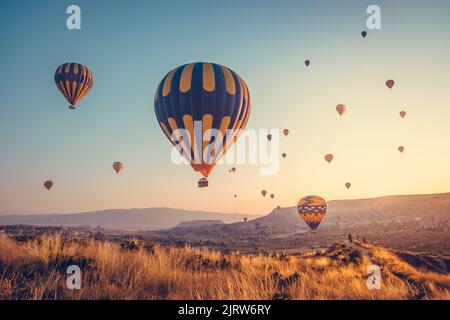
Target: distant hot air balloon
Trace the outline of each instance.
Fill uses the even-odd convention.
[[[198,186],[203,187],[208,186],[207,178],[219,160],[235,142],[235,138],[240,136],[248,121],[251,108],[251,98],[246,84],[238,74],[226,67],[217,64],[200,62],[187,64],[176,68],[168,73],[162,80],[157,89],[154,102],[156,117],[161,128],[172,143],[179,151],[183,150],[183,155],[194,170],[201,173],[204,178],[199,181]],[[185,132],[189,133],[184,136]]]
[[[305,60],[304,62],[307,67],[310,65],[310,60]]]
[[[234,198],[237,198],[237,195],[235,193]]]
[[[404,111],[400,111],[399,115],[403,118],[406,116],[406,112]]]
[[[275,195],[273,194],[270,195],[271,199],[274,199]]]
[[[345,183],[346,188],[349,189],[351,187],[351,183],[347,182],[348,183]]]
[[[367,32],[366,31],[362,31],[361,34],[364,39],[367,35]]]
[[[289,133],[289,130],[288,129],[284,129],[283,132],[283,133],[286,137]]]
[[[262,190],[261,193],[264,197],[266,196],[267,192],[266,190]]]
[[[46,189],[49,190],[52,188],[53,184],[54,183],[50,180],[48,180],[43,183],[45,184],[43,184]]]
[[[400,153],[403,153],[405,149],[403,146],[399,146],[398,149]]]
[[[339,104],[336,106],[336,110],[341,117],[347,110],[347,107],[346,106],[342,104]]]
[[[113,169],[115,170],[116,174],[120,173],[122,171],[124,167],[123,163],[119,162],[114,162],[113,165]]]
[[[392,80],[387,80],[386,82],[386,86],[390,89],[392,89],[393,85],[394,87],[395,81],[391,79]]]
[[[84,65],[76,63],[66,63],[59,66],[56,71],[54,76],[55,82],[59,90],[71,105],[70,104],[69,108],[74,110],[77,103],[89,92],[92,87],[94,82],[94,78],[92,72]]]
[[[234,167],[232,167],[231,170],[232,172],[236,172],[236,168]]]
[[[245,216],[243,219],[244,222],[247,222],[248,220],[247,216],[246,218]]]
[[[267,136],[268,141],[271,141],[272,140],[272,136],[273,135],[269,134]]]
[[[326,201],[322,198],[318,196],[308,196],[303,198],[298,202],[297,209],[300,216],[312,230],[316,230],[321,222],[325,216],[327,211],[327,206]]]
[[[324,157],[324,158],[328,163],[332,163],[330,162],[332,161],[334,157],[333,154],[326,154]]]
[[[285,158],[286,158],[287,154],[286,153],[282,153],[282,157]]]

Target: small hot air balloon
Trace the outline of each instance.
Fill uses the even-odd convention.
[[[273,194],[270,195],[271,199],[274,199],[275,195]]]
[[[307,67],[310,65],[310,60],[305,60],[304,62]]]
[[[404,111],[400,111],[399,114],[403,119],[406,115],[406,112]]]
[[[237,198],[237,195],[235,193],[234,198]]]
[[[43,184],[46,189],[49,190],[52,188],[53,184],[54,183],[50,180],[48,180],[43,183],[45,184]]]
[[[287,154],[286,153],[282,153],[282,157],[285,158],[286,158]]]
[[[327,206],[326,201],[322,198],[318,196],[308,196],[299,200],[297,207],[298,212],[300,216],[313,231],[317,229],[319,225],[325,216],[327,211]]]
[[[346,182],[348,183],[345,183],[346,188],[349,189],[351,187],[351,183],[350,182]]]
[[[115,170],[116,174],[120,173],[122,171],[124,167],[123,163],[119,162],[114,162],[113,165],[113,169]]]
[[[236,172],[236,168],[234,167],[232,167],[231,170],[232,172]]]
[[[361,34],[364,39],[367,35],[367,32],[366,31],[362,31]]]
[[[251,99],[247,85],[239,75],[227,67],[213,63],[199,62],[182,65],[172,70],[162,79],[157,89],[154,100],[154,104],[157,121],[165,135],[179,151],[183,150],[183,155],[194,171],[198,172],[204,177],[198,181],[198,187],[208,187],[208,182],[207,178],[218,162],[234,144],[245,128],[249,119],[251,108]],[[214,131],[219,132],[223,137],[212,135]],[[188,132],[187,138],[183,136],[182,132]]]
[[[247,222],[248,220],[247,216],[246,218],[245,216],[243,219],[244,222]]]
[[[283,133],[286,137],[289,133],[289,130],[288,129],[284,129],[283,132]]]
[[[386,81],[386,86],[390,89],[392,89],[393,85],[394,87],[395,81],[391,79]]]
[[[59,66],[56,71],[54,76],[55,82],[59,90],[70,104],[69,108],[74,110],[77,103],[89,92],[93,85],[94,81],[93,75],[91,71],[84,65],[76,63],[66,63]]]
[[[338,104],[336,107],[336,110],[341,117],[347,110],[347,106],[346,106],[342,104]]]
[[[405,149],[403,146],[399,146],[398,149],[400,153],[403,153]]]
[[[272,136],[273,135],[269,134],[267,136],[268,141],[271,141],[272,140]]]
[[[332,163],[330,162],[332,161],[334,157],[333,154],[326,154],[324,157],[324,158],[328,163]]]
[[[266,196],[267,192],[266,190],[262,190],[261,193],[263,196],[264,198]]]

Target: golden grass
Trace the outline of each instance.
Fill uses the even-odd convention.
[[[379,262],[389,267],[383,270],[382,290],[369,290],[366,286],[366,268],[371,262],[365,257],[352,261],[345,260],[345,253],[340,252],[337,259],[327,251],[317,255],[307,254],[300,256],[272,255],[241,255],[236,252],[227,254],[189,247],[180,248],[155,246],[150,249],[125,250],[117,243],[90,240],[85,242],[67,241],[58,236],[46,236],[27,242],[21,243],[11,240],[5,235],[0,235],[0,299],[270,299],[274,298],[285,299],[409,299],[416,296],[408,283],[393,274],[390,268],[400,268],[418,279],[429,282],[431,299],[449,299],[448,283],[449,277],[419,271],[401,262],[394,256],[389,256],[380,249],[372,248]],[[82,290],[68,290],[65,284],[67,267],[72,264],[78,264],[83,271]]]

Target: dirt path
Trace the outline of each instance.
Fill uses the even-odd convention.
[[[422,300],[426,298],[427,294],[427,288],[424,282],[413,279],[408,274],[396,271],[392,266],[387,266],[392,274],[401,280],[405,282],[408,287],[410,291],[412,300]],[[347,241],[346,245],[360,251],[363,256],[367,257],[372,264],[373,264],[372,260],[373,256],[369,250],[356,243]]]

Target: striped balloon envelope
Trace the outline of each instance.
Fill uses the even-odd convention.
[[[93,75],[91,71],[85,66],[81,64],[75,63],[66,63],[59,66],[56,71],[54,76],[56,84],[59,90],[71,105],[70,104],[69,108],[74,110],[77,103],[89,92],[93,85],[94,81]]]
[[[201,172],[205,180],[217,162],[237,140],[248,121],[251,108],[251,100],[247,85],[238,74],[226,67],[217,64],[200,62],[187,64],[176,68],[169,72],[161,81],[156,92],[154,102],[156,117],[161,128],[165,134],[196,172]]]
[[[327,211],[327,205],[326,201],[322,198],[318,196],[313,195],[311,196],[307,196],[301,199],[298,203],[297,209],[301,217],[312,230],[316,230],[325,216]]]

